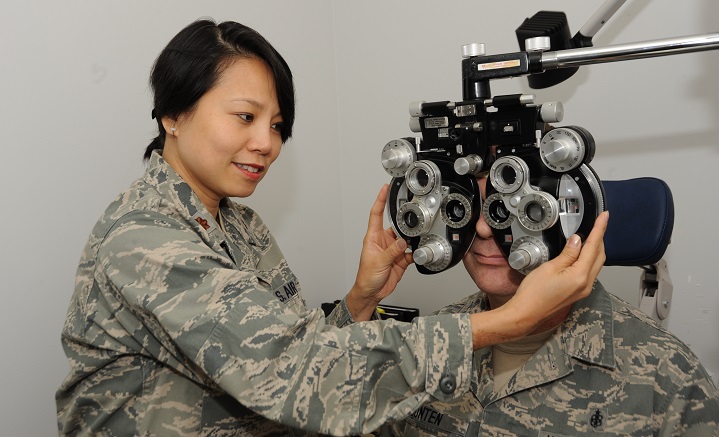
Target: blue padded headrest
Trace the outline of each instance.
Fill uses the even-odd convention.
[[[667,184],[660,179],[646,177],[619,181],[602,181],[607,209],[611,213],[604,239],[607,266],[643,266],[655,264],[662,258],[670,241],[674,223],[674,207],[672,194]]]

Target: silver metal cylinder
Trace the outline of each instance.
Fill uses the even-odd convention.
[[[646,58],[701,51],[719,49],[719,33],[706,34],[648,41],[600,47],[577,48],[559,51],[546,52],[541,55],[542,70],[546,70],[594,64]]]

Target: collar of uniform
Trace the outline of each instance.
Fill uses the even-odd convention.
[[[614,348],[613,308],[611,298],[599,281],[595,281],[591,295],[576,303],[561,328],[562,333],[561,337],[568,355],[582,361],[612,369],[616,367]]]
[[[510,394],[535,385],[560,378],[572,371],[571,357],[591,364],[612,368],[616,366],[614,354],[612,307],[611,297],[597,280],[590,296],[576,303],[566,320],[562,323],[560,331],[554,334],[538,352],[543,358],[539,360],[537,353],[524,365],[522,378],[512,377],[502,393],[495,393],[493,389],[493,379],[491,368],[491,348],[484,348],[474,352],[474,370],[471,383],[472,390],[479,400],[485,405]],[[486,311],[490,309],[487,296],[481,292],[464,299],[461,303],[461,308],[468,312]]]
[[[231,232],[233,228],[238,231],[242,239],[251,245],[261,249],[270,246],[271,242],[271,236],[269,230],[261,221],[258,215],[248,207],[234,202],[227,198],[220,200],[220,211],[225,221],[225,225],[231,225],[227,232]]]
[[[169,199],[178,210],[188,221],[191,225],[201,233],[217,240],[222,241],[225,237],[214,218],[191,188],[169,164],[163,159],[160,151],[156,150],[151,154],[144,178],[145,182],[152,186],[165,198]]]
[[[219,242],[226,241],[227,237],[213,217],[191,188],[173,168],[163,159],[160,151],[156,150],[151,154],[144,180],[154,187],[164,196],[170,199],[186,216],[193,227],[202,233],[212,237]],[[259,217],[247,207],[235,203],[226,197],[220,200],[220,210],[227,222],[231,224],[240,234],[245,241],[254,246],[263,247],[269,246],[271,237],[267,228],[261,223],[254,223],[259,221]]]

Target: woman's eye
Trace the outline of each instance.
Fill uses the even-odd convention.
[[[249,122],[253,121],[254,117],[252,114],[238,114],[238,116],[242,119],[247,122]]]
[[[284,127],[284,123],[280,122],[279,122],[272,125],[272,129],[276,130],[276,131],[280,132],[282,131]]]

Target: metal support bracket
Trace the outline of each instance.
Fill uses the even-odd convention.
[[[669,274],[666,261],[663,259],[653,265],[641,267],[642,271],[640,279],[639,309],[656,321],[660,323],[667,318],[670,311],[671,302],[673,291],[673,286]]]

